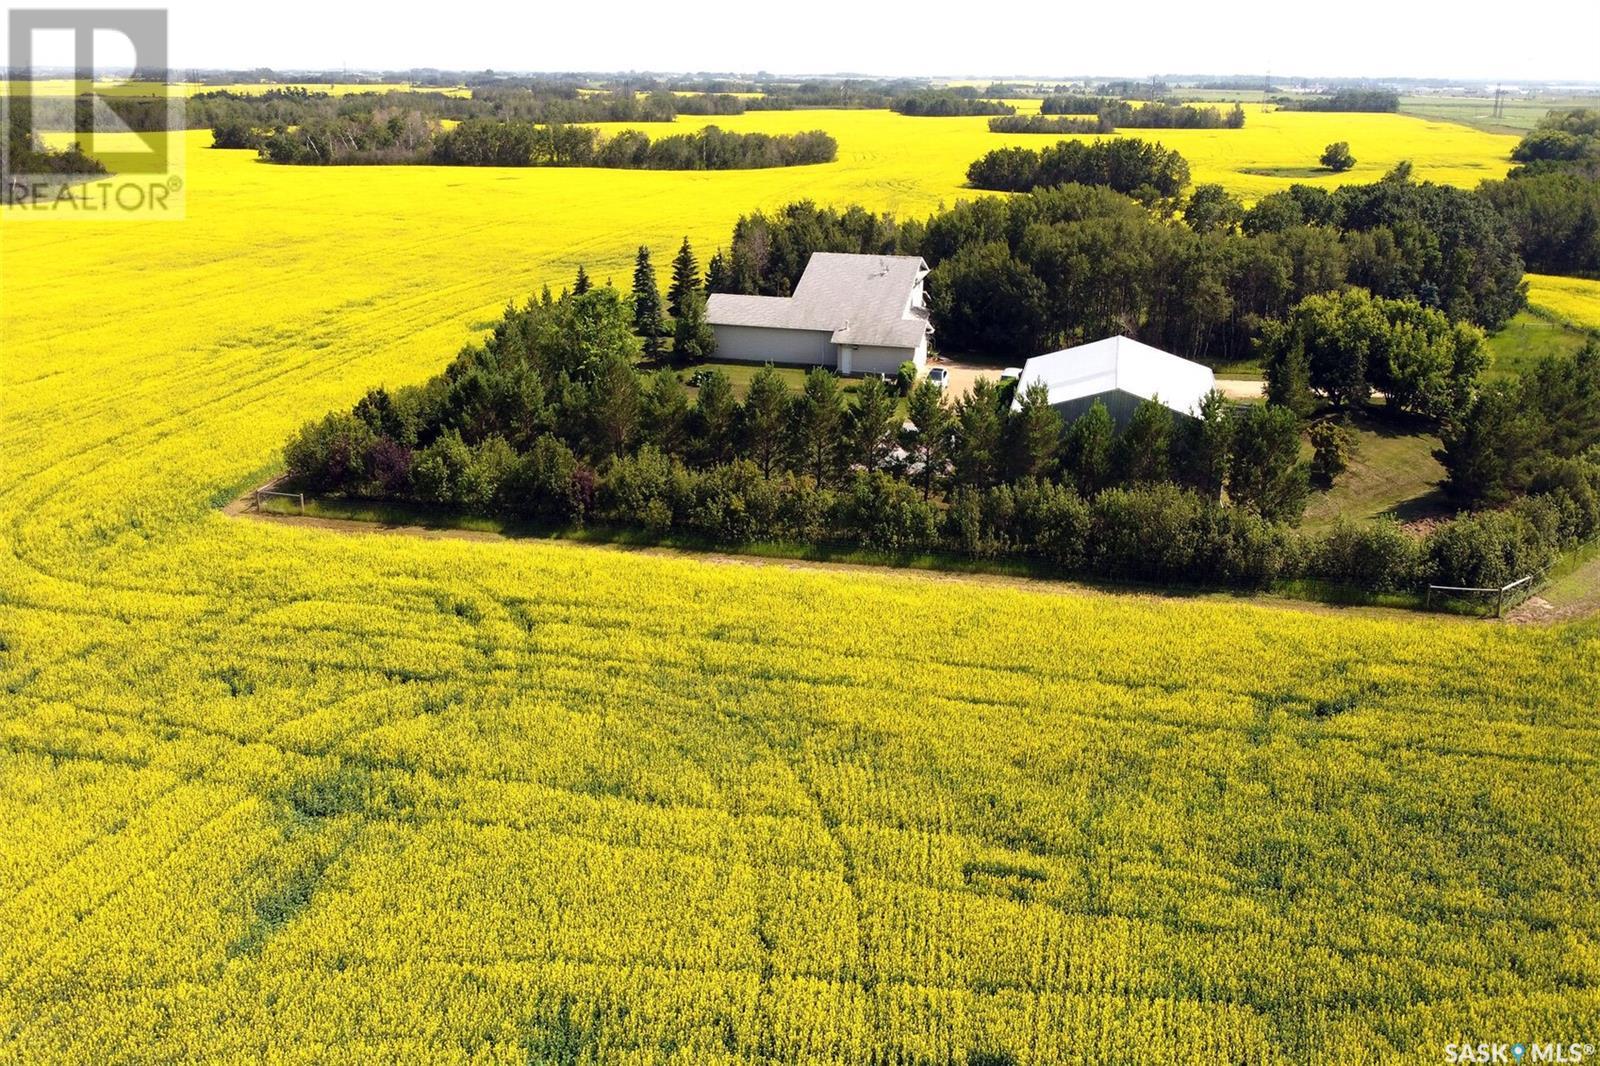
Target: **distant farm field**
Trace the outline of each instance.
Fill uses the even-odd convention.
[[[1485,133],[1455,124],[1397,115],[1304,113],[1246,105],[1247,125],[1241,130],[1131,130],[1113,135],[1155,140],[1181,153],[1189,163],[1195,183],[1218,182],[1250,201],[1297,182],[1328,186],[1373,181],[1402,160],[1412,160],[1417,178],[1466,187],[1505,175],[1517,137]],[[836,177],[871,183],[870,173],[916,176],[917,188],[939,193],[948,201],[962,194],[966,165],[989,150],[1013,144],[1038,148],[1062,139],[1060,135],[990,133],[983,117],[938,118],[906,117],[883,111],[830,111],[750,112],[740,116],[680,117],[677,127],[714,124],[726,129],[788,132],[822,127],[840,142],[840,159],[823,187]],[[1321,169],[1318,160],[1327,143],[1348,140],[1358,165],[1340,176]],[[1014,101],[1036,109],[1038,101]]]
[[[1563,321],[1585,329],[1600,330],[1600,280],[1529,274],[1527,278],[1529,285],[1528,301],[1531,306]]]
[[[1297,182],[1326,186],[1374,181],[1402,160],[1411,160],[1417,178],[1465,187],[1505,175],[1517,136],[1487,133],[1453,123],[1402,115],[1289,112],[1246,103],[1247,125],[1241,130],[1130,130],[1115,135],[1159,141],[1187,158],[1195,183],[1217,182],[1249,201]],[[655,137],[665,129],[682,132],[710,125],[741,132],[789,133],[821,128],[839,140],[839,162],[786,175],[783,180],[794,196],[836,200],[842,195],[872,206],[924,212],[971,192],[964,188],[967,165],[990,150],[1012,144],[1037,148],[1063,139],[1058,135],[991,133],[984,117],[931,118],[902,116],[885,110],[754,111],[731,116],[681,116],[672,125],[644,124],[638,127]],[[1320,168],[1318,160],[1327,143],[1347,140],[1358,163],[1352,170],[1338,175]],[[1020,112],[1038,111],[1039,100],[1015,100]],[[233,91],[262,91],[269,86],[232,86]],[[335,92],[354,92],[371,87],[339,86]],[[601,124],[608,129],[624,128],[622,124]]]
[[[1600,1031],[1600,629],[1592,622],[1549,629],[856,572],[821,573],[564,545],[344,535],[223,517],[219,506],[275,472],[289,431],[374,386],[423,380],[512,300],[569,280],[578,264],[623,283],[641,242],[663,263],[685,234],[707,256],[742,211],[803,197],[917,214],[960,197],[965,163],[998,142],[979,119],[910,119],[874,112],[795,112],[715,120],[734,129],[826,129],[840,139],[840,162],[802,169],[715,173],[268,166],[190,133],[187,222],[0,225],[0,905],[0,1058],[24,1062],[1017,1063],[1436,1061],[1451,1040]],[[1187,137],[1197,173],[1253,196],[1284,184],[1238,168],[1293,165],[1337,135],[1363,160],[1355,181],[1409,156],[1421,174],[1466,184],[1503,171],[1509,140],[1405,118],[1266,115],[1246,129]]]
[[[1574,107],[1600,107],[1600,96],[1561,96],[1552,94],[1538,99],[1524,99],[1512,95],[1503,101],[1500,115],[1495,114],[1493,96],[1416,95],[1401,97],[1401,113],[1456,122],[1493,132],[1531,131],[1551,109]]]

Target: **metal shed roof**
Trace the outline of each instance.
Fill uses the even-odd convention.
[[[1025,364],[1016,391],[1018,398],[1035,382],[1043,382],[1049,390],[1050,404],[1061,404],[1118,390],[1160,403],[1179,413],[1198,416],[1202,399],[1216,386],[1212,369],[1121,335],[1030,358]]]

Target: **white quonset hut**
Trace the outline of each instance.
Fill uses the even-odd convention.
[[[1097,399],[1103,403],[1118,426],[1125,426],[1140,402],[1154,399],[1180,415],[1198,416],[1202,399],[1216,387],[1213,372],[1205,366],[1120,335],[1028,359],[1016,387],[1017,401],[1034,382],[1043,382],[1049,390],[1049,401],[1068,423],[1087,411]]]
[[[840,374],[895,373],[906,360],[924,366],[932,328],[924,301],[924,281],[929,269],[921,257],[870,255],[814,252],[791,298],[712,293],[708,301],[708,320],[715,333],[718,357],[728,360],[823,366],[837,369]]]

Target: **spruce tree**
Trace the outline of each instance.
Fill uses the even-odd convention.
[[[581,264],[578,269],[572,293],[575,296],[580,296],[589,291],[592,286],[584,267]]]
[[[653,359],[658,358],[663,352],[661,337],[664,331],[661,296],[647,246],[639,246],[632,282],[632,288],[635,332],[643,338],[644,354]]]
[[[828,482],[837,465],[845,416],[845,406],[836,375],[823,367],[814,367],[807,373],[801,394],[791,410],[793,436],[806,466],[820,486]]]
[[[723,252],[719,249],[710,260],[707,267],[705,279],[705,288],[708,293],[725,292],[729,291],[729,284],[731,280],[727,260]]]
[[[684,300],[687,294],[700,291],[701,287],[698,263],[687,236],[683,242],[674,260],[672,268],[672,278],[667,295],[669,313],[675,319],[683,313]]]
[[[740,412],[744,439],[751,454],[760,466],[764,477],[770,477],[775,462],[783,451],[787,415],[792,399],[787,385],[771,365],[767,364],[753,376]]]
[[[950,411],[944,405],[943,390],[924,377],[913,388],[908,398],[908,413],[912,428],[902,431],[900,443],[919,469],[915,476],[921,480],[925,500],[930,497],[936,478],[940,477],[948,459],[952,424]]]
[[[1043,381],[1034,381],[1021,395],[1018,410],[1007,418],[1005,436],[1007,472],[1011,480],[1047,477],[1054,467],[1063,431],[1061,416],[1050,404],[1048,387]]]
[[[716,344],[714,332],[706,319],[706,297],[697,289],[691,289],[685,295],[680,314],[674,324],[674,354],[679,363],[701,362],[710,359],[715,351]]]
[[[1068,428],[1063,443],[1063,465],[1072,478],[1079,492],[1085,496],[1094,495],[1110,483],[1112,476],[1112,452],[1116,433],[1115,424],[1104,404],[1096,398],[1087,411],[1072,422]]]

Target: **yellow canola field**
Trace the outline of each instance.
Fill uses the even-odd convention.
[[[1528,274],[1527,279],[1529,288],[1528,297],[1530,306],[1585,329],[1600,331],[1600,280],[1548,275]]]
[[[1545,630],[972,584],[901,575],[746,567],[599,548],[352,536],[225,518],[216,507],[273,470],[288,431],[373,386],[424,379],[506,303],[585,265],[623,281],[641,241],[664,263],[685,233],[706,256],[743,210],[803,196],[918,214],[960,195],[961,167],[991,137],[979,121],[809,112],[722,120],[746,128],[827,128],[841,140],[841,162],[802,170],[735,173],[272,167],[190,135],[187,222],[0,225],[0,853],[0,1034],[16,1061],[1075,1063],[1431,1060],[1466,1033],[1592,1034],[1600,1020],[1599,759],[1600,632],[1593,623]]]
[[[1247,125],[1241,130],[1130,130],[1112,135],[1153,140],[1179,152],[1189,162],[1194,183],[1217,182],[1250,201],[1298,182],[1330,187],[1376,180],[1402,160],[1412,161],[1416,178],[1470,188],[1483,180],[1505,177],[1517,137],[1486,133],[1454,124],[1398,115],[1289,112],[1246,104]],[[915,182],[915,190],[948,202],[971,191],[962,189],[968,164],[988,151],[1004,146],[1045,147],[1063,139],[1060,135],[991,133],[985,117],[907,117],[884,111],[820,111],[749,112],[739,116],[681,116],[672,128],[681,130],[711,124],[730,130],[784,132],[823,128],[840,142],[840,161],[822,168],[824,186],[841,189],[870,187],[888,178]],[[1318,160],[1327,143],[1347,140],[1358,163],[1351,171],[1337,175],[1319,168]]]

